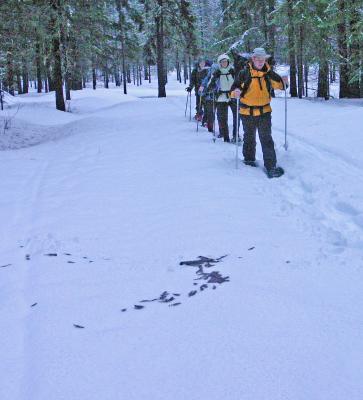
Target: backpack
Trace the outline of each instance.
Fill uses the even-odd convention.
[[[216,72],[216,77],[214,90],[217,95],[224,93],[226,93],[221,90],[221,85],[220,80],[221,76],[226,76],[230,75],[232,78],[232,83],[234,79],[233,74],[234,76],[234,69],[232,68],[227,72],[229,73],[220,73],[222,72],[218,69]],[[229,91],[228,92],[229,94]]]
[[[247,92],[252,81],[252,79],[261,79],[258,77],[252,77],[250,72],[250,68],[247,64],[240,72],[240,74],[239,78],[241,83],[245,83],[241,91],[241,97],[245,97],[244,96]],[[270,77],[268,73],[264,75],[264,77],[266,84],[267,90],[271,98],[271,94],[272,88]]]

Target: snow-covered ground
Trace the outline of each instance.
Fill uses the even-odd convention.
[[[281,179],[268,180],[260,168],[234,167],[234,146],[220,142],[213,143],[209,134],[184,118],[185,88],[171,80],[167,99],[156,99],[155,83],[132,89],[127,97],[118,89],[72,92],[71,113],[55,112],[53,94],[20,96],[12,108],[0,113],[0,192],[1,239],[0,264],[0,400],[161,400],[165,399],[188,400],[359,400],[363,399],[363,209],[362,106],[357,102],[289,100],[289,151],[283,150],[284,98],[273,99],[273,128],[279,163],[287,172]],[[216,262],[201,260],[201,267],[179,264],[202,256],[216,259],[227,255]],[[3,131],[4,116],[12,126]]]

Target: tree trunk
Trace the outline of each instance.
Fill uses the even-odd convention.
[[[131,76],[131,70],[129,65],[127,65],[127,83],[131,84],[132,83]]]
[[[177,79],[180,83],[181,81],[180,70],[179,53],[177,48],[176,55],[176,61],[175,66],[177,75]]]
[[[348,72],[348,49],[347,45],[346,24],[346,18],[345,14],[346,10],[346,5],[345,0],[338,0],[338,10],[339,8],[338,16],[339,22],[337,27],[338,29],[338,49],[340,61],[339,66],[340,83],[340,87],[339,98],[345,98],[349,97],[349,92],[348,83],[349,79]]]
[[[104,74],[104,84],[105,88],[107,88],[108,90],[109,86],[109,77],[108,68],[106,64],[106,68]]]
[[[265,1],[261,1],[261,0],[259,2],[261,6],[261,16],[262,22],[263,32],[265,43],[268,43],[268,28],[267,17],[267,13]]]
[[[23,86],[22,91],[25,95],[26,94],[29,92],[29,76],[26,62],[27,61],[23,60],[22,66],[22,70]]]
[[[188,68],[185,55],[184,54],[183,70],[183,74],[184,82],[185,86],[187,84],[188,76]]]
[[[164,38],[163,15],[163,0],[157,0],[159,7],[160,11],[155,19],[156,25],[157,59],[157,64],[158,86],[158,97],[166,97],[165,82],[164,56]]]
[[[48,48],[47,53],[46,60],[45,62],[46,74],[48,82],[48,88],[50,92],[55,90],[54,87],[52,79],[51,67],[49,50]]]
[[[318,86],[317,95],[317,97],[325,98],[323,99],[327,100],[329,99],[329,68],[328,61],[326,60],[321,60],[319,63]]]
[[[42,78],[41,74],[42,70],[41,65],[41,60],[40,43],[39,38],[38,36],[36,43],[36,65],[37,85],[37,92],[40,93],[42,92]]]
[[[349,24],[350,28],[350,41],[349,68],[349,79],[348,86],[349,90],[350,98],[360,98],[360,93],[359,76],[358,72],[360,68],[360,50],[359,41],[361,32],[359,27],[360,17],[358,9],[358,5],[356,0],[351,0],[351,8],[348,14],[350,18]]]
[[[142,68],[139,64],[138,72],[139,70],[139,84],[141,87],[142,83]]]
[[[275,34],[276,28],[273,22],[273,17],[275,9],[275,0],[268,0],[268,10],[269,14],[268,19],[268,48],[271,55],[274,60],[275,50],[276,45],[275,42]]]
[[[52,51],[54,63],[53,79],[56,95],[56,108],[61,111],[65,111],[65,105],[63,93],[62,78],[62,62],[61,58],[60,37],[60,33],[57,27],[57,16],[60,17],[61,15],[61,0],[56,0],[52,2],[53,16],[52,14],[50,23],[52,35]]]
[[[23,93],[22,90],[22,86],[21,77],[19,72],[17,72],[16,77],[18,90],[18,94],[22,94]]]
[[[70,39],[69,38],[68,32],[65,31],[65,24],[61,24],[60,35],[61,45],[62,51],[63,49],[64,61],[64,65],[65,75],[64,73],[66,100],[69,101],[71,100],[71,87],[72,83],[71,82],[70,65],[68,57]]]
[[[120,75],[119,72],[118,67],[115,66],[114,69],[114,75],[115,85],[116,87],[120,87],[121,85],[120,79]]]
[[[10,48],[7,53],[6,63],[7,65],[7,75],[6,80],[7,88],[9,93],[14,96],[15,95],[14,84],[14,73],[13,56],[12,49]]]
[[[122,4],[120,0],[115,0],[117,12],[118,12],[118,27],[120,35],[121,49],[122,66],[123,82],[123,86],[124,94],[127,94],[127,78],[126,63],[125,50],[125,46],[124,23],[124,16],[122,12],[122,7],[125,6],[124,1],[126,0],[122,0]]]
[[[94,66],[92,69],[92,76],[93,90],[96,90],[97,82],[96,70]]]
[[[336,81],[336,67],[334,63],[332,63],[330,67],[330,82],[333,83]]]
[[[296,71],[295,41],[294,18],[293,0],[287,0],[289,24],[288,27],[288,47],[290,70],[290,93],[291,97],[297,97]]]
[[[65,87],[66,99],[67,101],[71,100],[70,82],[70,80],[69,79],[65,79]]]
[[[305,88],[305,97],[308,97],[308,84],[309,70],[309,66],[308,62],[305,62],[304,68],[304,72]]]
[[[298,97],[301,99],[303,96],[304,89],[303,72],[303,51],[304,37],[303,26],[300,22],[299,28],[298,49],[297,60],[298,66],[297,64],[298,70]]]

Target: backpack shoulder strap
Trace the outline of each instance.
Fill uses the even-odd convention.
[[[241,70],[240,75],[240,81],[243,86],[241,92],[241,97],[244,97],[251,83],[252,79],[250,71],[249,66],[246,66],[245,68]]]
[[[270,98],[271,96],[271,89],[272,91],[271,79],[269,73],[268,73],[264,76],[266,83],[267,91],[268,91]]]

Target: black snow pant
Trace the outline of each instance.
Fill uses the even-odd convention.
[[[225,142],[229,142],[230,140],[229,136],[228,117],[228,107],[230,107],[232,111],[233,115],[233,138],[236,138],[237,126],[236,121],[236,117],[237,113],[236,104],[235,100],[231,100],[228,102],[217,102],[217,116],[219,127],[219,132],[221,137],[223,137]]]
[[[250,116],[242,115],[241,117],[244,131],[243,144],[243,154],[245,161],[255,161],[256,147],[256,130],[258,130],[259,137],[262,149],[265,169],[270,169],[276,167],[276,156],[273,139],[271,133],[271,113],[265,113],[259,116]]]
[[[214,103],[213,100],[205,100],[205,112],[203,118],[203,122],[204,120],[207,125],[208,129],[209,132],[213,132],[215,116],[215,111],[213,108]],[[204,119],[205,116],[205,121]]]

